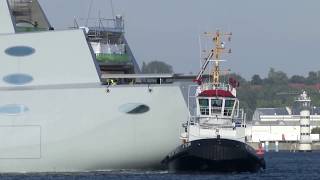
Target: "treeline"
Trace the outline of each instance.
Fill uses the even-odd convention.
[[[173,73],[173,69],[172,66],[166,63],[161,61],[155,61],[157,60],[153,61],[147,63],[143,62],[141,70],[142,73],[148,74],[161,73],[159,74],[164,73]]]
[[[307,77],[296,75],[289,77],[288,78],[287,74],[281,71],[277,71],[273,68],[270,68],[267,78],[262,78],[256,74],[252,76],[251,80],[247,80],[236,74],[231,75],[239,80],[240,84],[238,91],[238,97],[242,105],[247,113],[248,120],[251,120],[254,110],[261,107],[268,108],[291,106],[293,105],[295,97],[299,95],[305,89],[309,95],[312,99],[312,106],[320,106],[320,71],[315,72],[313,71],[309,72]]]
[[[320,71],[310,71],[306,77],[299,75],[294,75],[290,77],[283,71],[277,71],[271,67],[266,78],[261,78],[261,76],[257,74],[253,75],[251,79],[247,80],[239,75],[237,74],[231,74],[221,79],[227,81],[230,76],[240,82],[240,86],[238,89],[238,96],[241,105],[245,110],[247,114],[247,119],[251,120],[253,114],[256,108],[274,108],[279,107],[292,106],[294,102],[295,97],[299,95],[305,89],[309,95],[312,99],[312,106],[320,106]],[[143,62],[141,69],[142,73],[174,73],[172,66],[161,61],[152,61],[147,63]]]
[[[307,77],[306,77],[299,75],[294,75],[289,78],[286,73],[285,73],[281,71],[275,71],[274,67],[269,70],[268,77],[264,79],[261,79],[259,75],[256,74],[252,76],[252,78],[250,82],[253,85],[257,85],[274,84],[301,83],[299,84],[313,85],[319,83],[320,83],[320,71],[314,72],[315,71],[311,71],[309,72]]]

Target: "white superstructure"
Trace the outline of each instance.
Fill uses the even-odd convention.
[[[195,100],[196,108],[195,115],[190,117],[190,119],[187,124],[187,133],[182,133],[182,139],[186,139],[188,141],[192,141],[200,139],[213,138],[221,138],[234,140],[238,141],[245,142],[245,125],[243,109],[239,109],[239,100],[234,96],[230,93],[235,90],[232,86],[225,84],[221,83],[220,86],[214,86],[212,83],[211,85],[212,89],[204,89],[202,88],[210,84],[203,84],[203,86],[199,86],[202,90],[196,97],[190,96],[191,97],[189,101]]]
[[[107,86],[101,85],[99,71],[82,30],[69,30],[13,34],[0,34],[0,172],[49,172],[90,171],[116,169],[124,169],[151,168],[158,167],[164,156],[179,144],[179,132],[181,123],[188,117],[188,111],[180,89],[178,85],[125,85]],[[1,9],[8,4],[1,3]],[[1,24],[0,32],[4,28]]]

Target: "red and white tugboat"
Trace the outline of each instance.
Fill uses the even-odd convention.
[[[210,53],[205,59],[200,72],[195,80],[199,84],[196,88],[196,94],[194,98],[196,106],[195,115],[190,117],[189,121],[184,125],[185,131],[180,135],[183,143],[172,152],[166,156],[162,163],[166,165],[171,172],[245,172],[243,171],[255,172],[265,168],[265,163],[264,158],[256,154],[256,152],[252,147],[245,143],[245,128],[244,113],[239,107],[239,101],[236,96],[236,88],[239,84],[233,79],[229,79],[229,83],[220,83],[220,68],[219,63],[223,60],[219,59],[221,55],[226,49],[222,39],[227,36],[231,36],[231,33],[222,33],[218,31],[214,35],[213,40],[215,44],[215,48],[211,49]],[[208,82],[203,82],[202,76],[212,60],[213,64],[212,77],[210,77]]]

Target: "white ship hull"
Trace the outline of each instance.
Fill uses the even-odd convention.
[[[0,172],[40,172],[93,171],[100,170],[154,168],[159,166],[162,159],[174,148],[179,145],[180,124],[188,118],[188,111],[180,90],[179,86],[165,86],[151,87],[153,92],[149,92],[147,86],[134,87],[126,86],[109,87],[110,93],[106,93],[106,87],[70,88],[46,88],[34,90],[1,90],[0,96],[1,104],[10,104],[17,102],[22,105],[27,105],[27,111],[20,115],[0,115]],[[132,105],[141,103],[149,107],[149,111],[143,113],[133,114],[125,113],[123,109],[128,103]]]
[[[160,166],[161,160],[174,148],[179,144],[180,125],[188,119],[188,111],[180,89],[178,85],[133,85],[101,86],[101,74],[93,53],[82,30],[53,31],[28,33],[17,33],[7,30],[18,22],[12,22],[0,26],[0,173],[9,172],[63,172],[126,169],[156,168]],[[7,10],[0,17],[1,22],[14,20],[8,10],[8,1],[1,1],[0,10]]]

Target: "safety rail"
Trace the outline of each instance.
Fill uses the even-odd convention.
[[[226,107],[222,108],[223,107],[211,107],[211,115],[225,116],[232,117],[233,117],[234,113],[233,115],[233,109],[231,106],[230,108]],[[210,115],[209,112],[209,107],[207,106],[201,106],[199,108],[200,110],[200,114],[205,116],[209,116]],[[222,112],[223,109],[223,114]]]
[[[195,124],[199,124],[201,118],[202,119],[210,120],[215,119],[217,121],[230,121],[230,123],[239,124],[237,125],[242,124],[246,125],[244,124],[246,124],[245,119],[245,114],[241,115],[243,116],[233,117],[234,118],[226,117],[222,117],[224,116],[220,117],[216,116],[217,117],[212,116],[204,117],[194,116],[190,116],[189,119],[188,123],[192,124],[191,125]]]
[[[223,107],[211,107],[211,114],[221,114],[222,108]]]
[[[84,18],[74,19],[74,26],[71,28],[79,28],[81,25],[86,27],[90,27],[89,29],[93,30],[94,31],[106,32],[111,31],[120,32],[124,32],[124,20],[120,15],[119,17],[115,17],[115,19],[101,18]]]
[[[195,124],[199,124],[201,119],[205,120],[209,120],[224,121],[230,121],[230,124],[234,123],[234,122],[239,120],[238,118],[234,119],[229,117],[204,117],[194,116],[190,116],[189,121],[189,122],[191,125]],[[219,124],[218,122],[217,125]]]
[[[213,83],[204,83],[201,85],[201,89],[204,90],[210,90],[214,89],[212,90],[216,89],[228,91],[232,88],[231,87],[229,84],[221,83],[217,85],[216,85]]]

